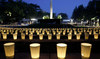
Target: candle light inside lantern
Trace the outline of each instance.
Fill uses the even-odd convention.
[[[80,34],[76,34],[76,39],[79,40],[80,40]]]
[[[7,34],[5,33],[3,33],[3,39],[7,39]]]
[[[89,58],[90,56],[92,45],[93,44],[85,43],[81,43],[81,56],[84,58]]]
[[[51,40],[52,38],[52,34],[48,34],[48,40]]]
[[[39,39],[42,40],[43,40],[43,34],[39,34]]]
[[[58,43],[57,46],[57,57],[60,59],[64,59],[66,57],[67,45],[67,44],[62,43]]]
[[[98,39],[98,34],[96,32],[94,35],[94,39]]]
[[[89,36],[86,32],[85,35],[85,39],[89,39]]]
[[[23,39],[24,41],[25,37],[25,34],[22,33],[21,35],[21,39]]]
[[[68,34],[68,40],[71,40],[72,38],[72,34]]]
[[[29,39],[32,40],[33,38],[33,34],[29,34]]]
[[[17,38],[17,34],[15,34],[17,33],[13,34],[13,39],[16,40]]]
[[[60,34],[57,34],[56,36],[57,40],[60,40]]]
[[[55,33],[57,32],[53,31],[53,35],[57,34]]]
[[[40,56],[40,44],[38,43],[32,43],[31,45],[30,43],[30,47],[31,57],[33,59],[38,59]]]
[[[8,58],[14,58],[14,47],[15,43],[5,43],[4,46],[5,56]]]

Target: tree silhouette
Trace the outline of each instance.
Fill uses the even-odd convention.
[[[77,7],[76,6],[74,10],[71,18],[79,20],[83,19],[86,20],[91,20],[91,18],[98,16],[96,15],[95,2],[94,1],[90,1],[87,6],[88,7],[83,7],[85,6],[81,5]]]
[[[28,4],[24,2],[18,2],[19,0],[18,1],[8,0],[10,1],[0,4],[0,19],[1,17],[0,21],[1,20],[5,23],[10,23],[17,22],[21,20],[23,19],[21,18],[28,18],[29,19],[34,17],[36,17],[34,18],[39,17],[39,16],[37,16],[42,14],[40,6],[39,6],[35,4]],[[20,0],[20,1],[21,1],[22,0]],[[40,17],[41,17],[42,16],[40,16]]]

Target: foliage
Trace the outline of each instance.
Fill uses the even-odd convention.
[[[61,15],[62,19],[68,19],[68,17],[66,13],[60,13],[57,15]]]
[[[43,15],[43,19],[50,19],[48,15],[44,16]]]
[[[62,17],[63,16],[59,15],[58,14],[57,19],[62,19]]]
[[[95,2],[93,1],[91,1],[89,2],[87,7],[85,7],[82,5],[81,5],[77,7],[76,6],[73,12],[72,17],[73,19],[82,20],[80,19],[88,20],[92,20],[90,19],[94,17],[98,15],[96,15],[96,11],[95,8],[96,10],[95,6]]]
[[[0,7],[0,18],[2,19],[3,23],[7,24],[8,23],[18,22],[19,21],[23,19],[21,18],[27,18],[32,19],[30,18],[41,16],[42,12],[42,11],[40,7],[41,6],[39,6],[35,4],[28,4],[24,2],[21,1],[23,0],[12,1],[14,0],[10,0],[7,2],[3,2],[5,1],[1,2]],[[9,1],[10,1],[10,2],[9,3]]]

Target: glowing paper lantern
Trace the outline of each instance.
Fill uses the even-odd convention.
[[[74,35],[78,34],[76,33],[78,32],[74,31]]]
[[[76,34],[76,39],[79,40],[80,40],[80,34]]]
[[[17,34],[13,34],[13,39],[16,40],[17,38]]]
[[[7,34],[5,32],[3,35],[3,39],[7,39]]]
[[[33,34],[29,34],[29,39],[32,40],[33,38]]]
[[[49,33],[49,31],[47,31],[47,36]]]
[[[53,31],[53,35],[57,34],[55,33],[57,32]]]
[[[4,46],[5,56],[8,58],[14,58],[14,43],[5,43]]]
[[[57,40],[60,40],[60,34],[57,34],[56,36]]]
[[[89,33],[91,36],[92,32],[92,31],[90,31]]]
[[[86,32],[85,35],[85,39],[89,39],[89,36]]]
[[[25,39],[25,34],[21,34],[21,39],[25,40],[23,39]]]
[[[42,40],[43,40],[43,34],[39,34],[39,39]]]
[[[28,35],[28,30],[26,30],[26,35]]]
[[[95,30],[93,33],[94,34],[96,34]]]
[[[98,34],[96,32],[94,35],[94,39],[98,39]]]
[[[68,34],[68,40],[71,40],[72,38],[72,34]]]
[[[38,59],[40,56],[40,44],[38,43],[32,43],[31,45],[30,43],[30,47],[31,57],[33,59]]]
[[[48,40],[51,40],[52,38],[52,34],[48,34]]]
[[[57,57],[60,59],[64,59],[66,57],[67,45],[67,44],[62,43],[58,43],[57,46]]]
[[[63,31],[63,35],[67,34],[66,33],[66,31]]]
[[[36,31],[37,35],[41,34],[37,31],[37,33]]]
[[[89,58],[90,56],[92,45],[93,44],[85,43],[81,43],[81,56],[84,58]]]
[[[43,30],[42,32],[43,36],[45,33]]]

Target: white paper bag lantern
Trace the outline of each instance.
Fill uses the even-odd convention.
[[[72,34],[68,34],[68,40],[71,40],[72,38]]]
[[[81,43],[81,56],[84,58],[89,58],[90,56],[92,45],[93,44],[85,43]]]
[[[57,32],[53,31],[53,35],[57,34],[55,33]]]
[[[37,33],[36,31],[37,35],[41,34],[37,31]]]
[[[66,31],[63,31],[63,35],[67,34],[66,33]]]
[[[60,40],[60,34],[57,34],[56,36],[57,40]]]
[[[85,38],[86,40],[89,39],[89,36],[86,32],[85,34]]]
[[[64,59],[66,57],[67,45],[67,44],[62,43],[58,43],[57,46],[57,57],[60,59]]]
[[[43,40],[43,34],[39,34],[39,39],[42,40]]]
[[[90,31],[89,34],[90,36],[92,33],[92,31]]]
[[[74,31],[74,35],[78,34],[76,33],[78,32]]]
[[[33,59],[38,59],[40,56],[40,44],[38,43],[32,43],[31,45],[30,43],[30,47],[31,57]]]
[[[47,31],[47,35],[50,34],[49,31]]]
[[[98,39],[98,34],[96,32],[94,35],[94,39]]]
[[[28,31],[26,31],[26,35],[28,35]]]
[[[48,40],[51,40],[52,38],[52,34],[48,34]]]
[[[25,40],[25,34],[21,34],[21,39],[24,40]]]
[[[17,34],[15,34],[17,33],[13,34],[13,39],[16,40],[17,38]]]
[[[33,38],[33,34],[29,34],[29,39],[32,40]]]
[[[8,58],[14,58],[14,47],[15,43],[5,43],[4,46],[5,56]]]
[[[7,39],[7,34],[5,32],[3,35],[3,39]]]
[[[80,40],[80,34],[76,34],[76,39],[79,40]]]

